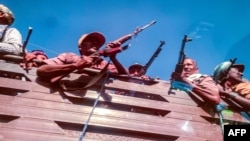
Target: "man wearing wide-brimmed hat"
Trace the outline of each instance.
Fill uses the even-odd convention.
[[[99,32],[93,32],[91,33],[82,35],[79,40],[78,43],[78,48],[81,55],[80,56],[74,53],[63,53],[58,56],[54,58],[48,59],[43,61],[44,65],[40,66],[37,71],[37,75],[41,77],[51,81],[52,82],[58,78],[62,77],[66,74],[71,72],[74,70],[79,70],[86,67],[96,69],[102,69],[108,64],[107,68],[110,72],[122,74],[127,74],[128,72],[127,71],[116,58],[116,54],[122,50],[119,50],[120,42],[112,42],[106,45],[110,48],[117,48],[118,50],[110,51],[107,52],[109,57],[112,62],[109,65],[108,62],[99,56],[98,52],[101,47],[105,42],[105,38],[103,34]]]
[[[13,14],[11,10],[7,7],[2,4],[0,4],[0,56],[6,54],[22,55],[22,37],[20,33],[16,28],[10,27],[14,21],[15,19]]]
[[[245,68],[246,67],[242,64],[235,64],[232,60],[230,61],[226,61],[221,63],[215,67],[213,76],[214,80],[218,83],[219,91],[220,89],[220,94],[223,98],[227,98],[233,101],[234,101],[244,108],[248,109],[249,111],[250,107],[250,82],[246,81],[242,76],[243,76],[243,72]]]

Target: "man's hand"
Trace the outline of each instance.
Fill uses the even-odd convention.
[[[146,75],[143,75],[139,77],[143,80],[150,80],[151,78],[150,77]]]
[[[221,97],[227,98],[231,96],[230,93],[232,91],[224,89],[220,84],[217,84],[219,91]]]
[[[117,47],[115,48],[111,48],[107,49],[109,48],[104,49],[104,55],[105,57],[110,56],[115,56],[115,55],[123,50],[121,47]]]
[[[31,62],[27,62],[27,67],[25,63],[21,63],[19,64],[20,66],[21,67],[25,70],[31,70],[33,65],[33,63]]]
[[[109,42],[106,47],[107,48],[114,48],[122,46],[120,45],[122,44],[118,41],[114,42]]]
[[[78,69],[83,69],[83,68],[92,66],[94,64],[94,60],[100,57],[96,56],[82,56],[81,59],[76,62],[75,65],[77,68]]]
[[[32,60],[36,58],[36,55],[35,55],[31,53],[27,53],[25,56],[24,60],[25,58],[25,61],[24,62],[19,64],[20,66],[21,67],[26,70],[31,70],[33,66],[33,64]],[[26,65],[27,62],[27,67]]]
[[[174,72],[172,72],[170,80],[183,81],[183,78],[180,73]]]

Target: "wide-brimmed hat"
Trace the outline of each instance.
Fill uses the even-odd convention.
[[[239,72],[243,72],[245,68],[244,64],[235,64],[230,61],[225,61],[227,62],[223,62],[215,67],[213,75],[214,80],[218,83],[222,83],[225,79],[231,67],[232,68],[238,68]]]
[[[128,68],[128,69],[131,74],[131,70],[135,68],[142,69],[144,69],[144,66],[138,63],[135,63]]]
[[[82,35],[78,41],[78,47],[81,48],[82,43],[86,41],[91,41],[95,42],[97,48],[99,49],[105,42],[105,38],[103,34],[99,32],[93,32],[91,33]]]
[[[0,11],[4,13],[5,14],[7,15],[5,17],[9,26],[10,25],[14,22],[14,18],[15,19],[13,14],[11,10],[7,7],[2,4],[0,4]]]

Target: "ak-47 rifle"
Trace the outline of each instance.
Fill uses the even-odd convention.
[[[160,41],[160,45],[159,46],[149,60],[144,66],[143,76],[145,73],[146,75],[146,73],[151,65],[155,59],[159,54],[161,52],[162,48],[165,43],[165,41]]]
[[[150,26],[156,23],[156,21],[153,21],[148,24],[140,28],[137,28],[134,32],[121,37],[118,39],[112,42],[119,42],[120,44],[120,46],[112,48],[110,48],[107,44],[104,49],[97,51],[89,56],[103,56],[105,57],[110,56],[114,54],[118,53],[128,48],[129,45],[124,45],[126,46],[121,47],[121,45],[131,39],[133,39],[131,38],[138,35],[138,33],[139,33]],[[66,76],[76,70],[72,70],[72,71],[64,75],[56,77],[51,80],[51,84],[52,83],[56,82]],[[98,77],[100,77],[99,75]],[[92,81],[91,83],[93,83]]]
[[[26,37],[26,40],[24,41],[22,50],[23,56],[23,61],[25,65],[25,69],[28,74],[28,63],[25,58],[26,54],[26,47],[28,43],[30,37],[33,30],[32,27],[29,27],[28,29],[28,33]]]
[[[184,37],[182,41],[181,47],[179,55],[179,57],[178,61],[176,65],[175,72],[180,73],[181,74],[183,70],[183,66],[184,60],[186,56],[184,50],[186,42],[192,41],[192,39],[191,38],[187,38],[187,35],[184,35]]]
[[[184,60],[186,57],[184,50],[186,42],[192,41],[192,39],[187,37],[187,35],[184,35],[181,46],[181,49],[180,49],[178,61],[176,65],[175,70],[174,72],[179,74],[181,75],[183,70],[184,64]],[[171,88],[170,86],[169,93],[170,93],[173,88],[172,83],[171,84]],[[170,80],[173,81],[175,80]]]

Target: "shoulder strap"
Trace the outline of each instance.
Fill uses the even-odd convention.
[[[2,42],[6,33],[9,28],[9,26],[8,26],[4,29],[1,39],[0,37],[0,42]]]

